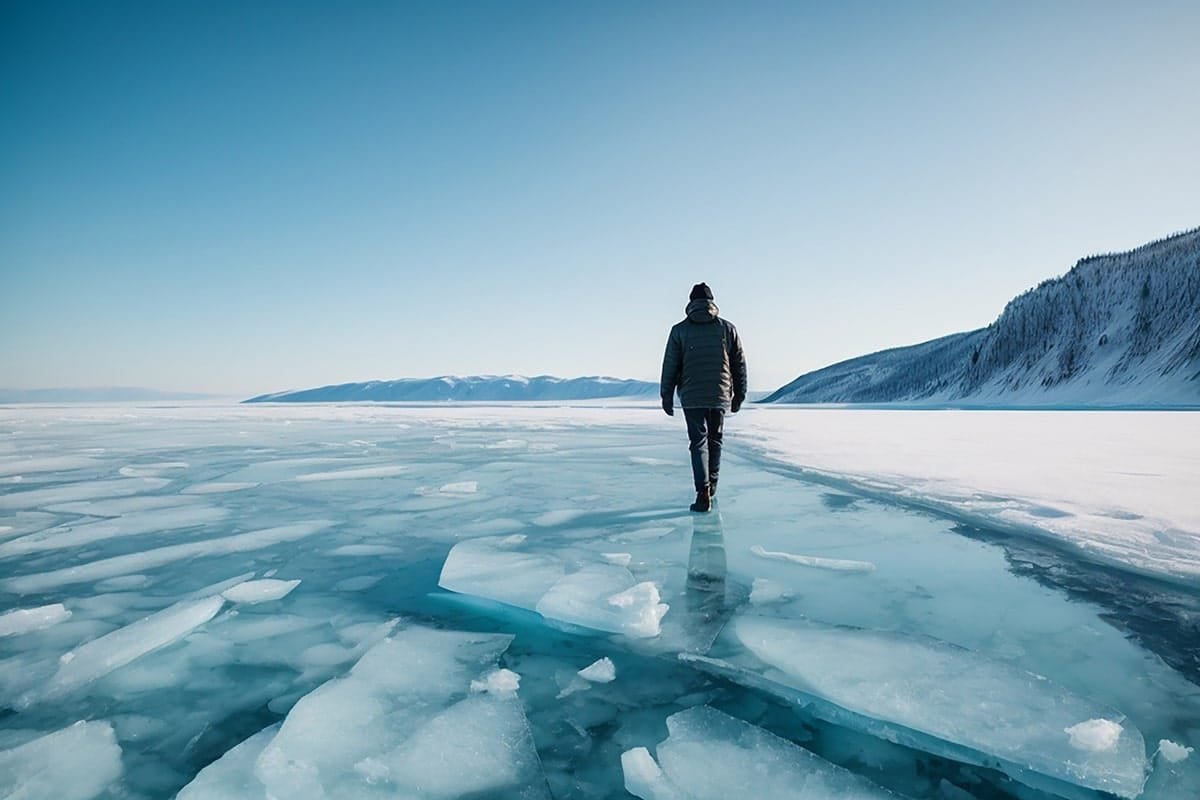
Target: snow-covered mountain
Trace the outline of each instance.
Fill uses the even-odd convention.
[[[594,376],[565,379],[546,375],[536,377],[483,375],[462,377],[448,376],[351,383],[261,395],[243,402],[309,402],[390,401],[395,402],[468,401],[510,402],[519,401],[562,401],[638,397],[654,398],[658,396],[658,384],[628,379]]]
[[[1129,252],[1083,258],[1066,275],[1046,281],[1010,301],[998,319],[985,328],[851,359],[801,376],[770,395],[764,402],[827,403],[900,403],[1014,406],[1200,406],[1200,228],[1143,245]]]

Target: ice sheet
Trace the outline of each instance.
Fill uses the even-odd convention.
[[[87,643],[63,655],[57,672],[45,687],[19,699],[18,706],[22,707],[71,692],[148,653],[177,641],[185,635],[214,617],[225,603],[221,597],[211,597],[202,600],[181,602]]]
[[[118,789],[133,798],[169,797],[218,758],[291,711],[325,681],[341,676],[390,631],[396,614],[442,627],[517,634],[501,665],[494,658],[467,671],[409,732],[471,697],[462,717],[496,723],[510,709],[485,710],[514,684],[555,797],[602,800],[622,793],[621,753],[662,740],[666,715],[706,701],[919,800],[963,800],[962,789],[996,800],[1049,800],[1050,796],[963,761],[925,755],[785,704],[797,691],[771,684],[775,697],[712,678],[674,654],[705,653],[730,615],[754,609],[792,624],[806,619],[953,642],[985,659],[1040,674],[1091,704],[1084,715],[1055,724],[1064,747],[1087,758],[1092,751],[1071,745],[1068,728],[1101,747],[1116,724],[1116,750],[1130,730],[1192,748],[1200,709],[1190,620],[1200,605],[1187,591],[1090,565],[1068,552],[958,521],[867,497],[883,491],[830,491],[844,479],[803,480],[801,471],[747,448],[746,433],[762,410],[749,408],[728,420],[729,450],[716,514],[689,515],[690,481],[682,422],[649,405],[638,408],[352,407],[0,408],[0,458],[87,458],[82,468],[28,472],[22,482],[0,485],[0,497],[38,490],[58,502],[0,513],[0,542],[90,529],[114,534],[0,560],[0,609],[62,605],[72,616],[48,627],[0,638],[0,696],[9,711],[0,725],[0,749],[11,749],[84,716],[112,721],[126,767]],[[303,581],[295,591],[275,602],[229,603],[210,621],[72,690],[15,711],[15,698],[45,691],[60,668],[60,659],[175,603],[209,599],[247,580]],[[657,637],[618,635],[532,614],[543,596],[568,575],[579,576],[561,586],[563,605],[588,615],[617,613],[609,599],[648,582],[660,599],[632,595],[645,610],[667,603]],[[1172,800],[1200,793],[1200,759],[1171,762],[1162,746],[1141,800]],[[481,535],[469,580],[515,609],[437,590],[439,569]],[[406,764],[375,754],[330,768],[360,775],[365,794],[387,794]],[[221,509],[223,517],[198,525],[123,536],[116,533],[190,508]],[[171,482],[142,484],[124,496],[71,500],[75,487],[110,490],[128,466]],[[875,571],[851,574],[755,556],[753,544],[768,552],[875,564]],[[709,657],[738,665],[738,681],[764,680],[762,659],[721,639]],[[300,475],[403,465],[404,474],[297,482]],[[577,673],[608,656],[618,679],[594,684]],[[418,739],[408,767],[437,761]],[[605,596],[607,568],[620,568],[622,590]],[[441,671],[436,660],[409,671],[422,681]],[[454,494],[455,485],[475,481],[477,492]]]
[[[1147,766],[1143,736],[1120,712],[1100,706],[1041,677],[961,648],[914,636],[747,615],[737,617],[725,631],[745,651],[721,662],[703,661],[736,679],[762,687],[813,708],[823,718],[920,749],[975,764],[995,765],[1026,784],[1053,786],[1056,781],[1132,798],[1142,792]]]
[[[442,569],[439,585],[445,589],[505,603],[536,612],[546,618],[562,623],[640,638],[657,636],[662,631],[661,622],[670,605],[662,603],[658,587],[652,582],[639,582],[627,568],[609,563],[598,555],[593,563],[575,564],[549,553],[529,552],[523,549],[526,540],[510,537],[484,537],[459,543],[452,548]]]
[[[0,614],[0,637],[13,636],[44,629],[64,621],[71,617],[71,612],[60,603],[56,603],[27,609],[16,609]]]
[[[703,705],[671,715],[667,720],[669,737],[657,746],[657,764],[643,747],[622,754],[627,791],[645,800],[723,800],[751,793],[756,797],[804,800],[899,800],[899,796],[762,729]]]

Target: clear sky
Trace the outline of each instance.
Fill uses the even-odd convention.
[[[0,387],[121,385],[247,394],[349,381],[456,373],[599,374],[656,379],[668,327],[680,318],[692,283],[707,281],[744,338],[753,389],[772,389],[801,373],[852,356],[988,324],[1011,297],[1091,253],[1125,249],[1200,222],[1200,3],[1184,2],[538,2],[63,2],[0,0]]]

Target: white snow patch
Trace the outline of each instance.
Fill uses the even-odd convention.
[[[1087,559],[1193,583],[1200,577],[1200,504],[1195,501],[1195,476],[1200,473],[1200,414],[1123,411],[937,411],[764,407],[748,418],[738,434],[768,458],[798,466],[810,476],[1008,529],[1039,534],[1069,544]]]
[[[661,598],[657,585],[652,582],[642,582],[622,592],[612,595],[608,600],[610,605],[632,612],[633,618],[625,623],[626,628],[633,636],[648,637],[658,636],[661,632],[661,621],[669,609],[669,605],[660,602]]]
[[[784,552],[768,551],[759,545],[753,545],[749,550],[755,555],[766,559],[784,561],[810,567],[836,571],[859,572],[870,572],[875,570],[876,566],[870,562],[826,558],[793,554]]]
[[[608,563],[624,567],[627,567],[631,562],[632,558],[632,554],[625,552],[619,552],[615,553],[602,553],[602,555]]]
[[[632,456],[629,459],[631,463],[648,466],[675,466],[679,463],[666,459],[652,457]]]
[[[460,495],[475,494],[478,489],[478,485],[477,481],[465,481],[446,484],[440,487],[439,491],[441,494]]]
[[[72,615],[71,611],[67,610],[61,602],[28,609],[16,609],[0,615],[0,637],[16,635],[44,629],[69,619]]]
[[[1102,752],[1114,750],[1123,728],[1120,724],[1106,719],[1092,719],[1077,724],[1064,729],[1070,739],[1071,746],[1077,749],[1092,752]]]
[[[518,691],[521,678],[519,674],[508,669],[500,668],[489,673],[480,679],[471,680],[470,691],[477,693],[487,693],[501,696],[514,694]]]
[[[1194,750],[1192,747],[1181,745],[1165,738],[1159,741],[1158,752],[1169,763],[1179,763],[1187,759]]]
[[[609,657],[602,657],[584,669],[579,670],[577,674],[585,680],[594,683],[608,683],[614,681],[616,676],[615,666]]]
[[[247,581],[236,585],[224,591],[221,595],[230,601],[241,604],[254,604],[281,599],[286,596],[300,584],[301,579],[289,580],[283,580],[268,578],[264,579]]]

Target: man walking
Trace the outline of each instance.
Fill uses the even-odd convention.
[[[719,317],[712,290],[704,283],[698,283],[691,291],[685,319],[671,328],[665,352],[660,385],[663,411],[674,416],[674,399],[677,388],[686,420],[693,473],[697,495],[692,511],[709,512],[716,490],[720,464],[724,415],[727,410],[737,414],[747,394],[747,371],[741,342],[734,324]]]

